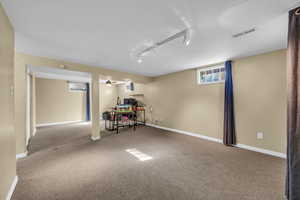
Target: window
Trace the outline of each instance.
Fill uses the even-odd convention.
[[[72,92],[82,92],[87,90],[87,88],[86,83],[72,82],[68,82],[69,91]]]
[[[208,84],[221,83],[225,81],[225,70],[224,65],[220,65],[216,66],[204,68],[201,68],[197,70],[197,78],[198,84]]]

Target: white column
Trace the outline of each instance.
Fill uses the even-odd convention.
[[[31,86],[31,131],[33,137],[36,133],[36,78],[34,74],[32,75]]]
[[[99,99],[99,75],[96,73],[92,73],[92,77],[91,92],[91,106],[92,128],[92,132],[91,139],[94,141],[98,140],[101,138],[100,131],[100,118]]]

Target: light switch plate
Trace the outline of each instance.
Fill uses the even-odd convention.
[[[264,136],[263,132],[257,132],[257,139],[263,139],[264,137]]]

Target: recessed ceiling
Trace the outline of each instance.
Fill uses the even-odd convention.
[[[16,32],[16,51],[33,55],[47,57],[123,71],[150,76],[155,76],[205,65],[279,49],[286,48],[288,21],[288,10],[299,5],[299,0],[184,0],[154,0],[150,1],[132,0],[125,1],[115,0],[93,0],[85,1],[63,0],[40,1],[30,0],[23,1],[1,0],[4,7],[12,22]],[[135,56],[137,52],[186,28],[191,28],[192,32],[190,46],[183,45],[181,40],[175,40],[159,48],[145,56],[142,63],[138,63]],[[256,28],[256,31],[236,38],[231,36],[251,29]]]

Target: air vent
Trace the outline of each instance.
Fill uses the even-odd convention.
[[[245,35],[249,34],[256,31],[256,28],[252,28],[252,29],[247,30],[233,35],[233,38],[236,38],[241,37]]]

